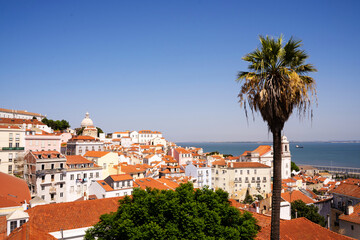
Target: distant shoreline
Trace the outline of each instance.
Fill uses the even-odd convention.
[[[173,141],[176,143],[214,143],[272,143],[272,141]],[[352,140],[344,141],[340,140],[338,141],[292,141],[289,143],[360,143],[360,140]]]

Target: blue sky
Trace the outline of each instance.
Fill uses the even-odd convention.
[[[292,36],[303,41],[303,47],[310,56],[309,61],[319,69],[313,76],[317,81],[318,107],[314,109],[314,117],[312,121],[306,118],[300,121],[295,113],[285,126],[284,132],[291,141],[302,140],[347,140],[360,139],[360,83],[357,69],[360,65],[360,26],[360,1],[146,1],[0,1],[0,79],[1,83],[0,108],[23,109],[44,114],[53,119],[67,119],[73,128],[78,127],[87,110],[97,126],[108,132],[112,131],[149,129],[162,131],[167,139],[174,141],[257,141],[273,139],[260,115],[255,115],[256,120],[249,119],[248,124],[244,112],[236,101],[240,85],[235,82],[237,71],[246,70],[247,64],[240,59],[259,45],[258,35],[278,36],[283,33],[286,40]]]

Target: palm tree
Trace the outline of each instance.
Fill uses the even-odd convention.
[[[299,49],[302,46],[301,41],[294,40],[292,37],[286,44],[283,44],[283,37],[276,39],[269,37],[260,36],[261,46],[254,51],[244,56],[243,59],[249,63],[248,72],[239,72],[237,81],[242,83],[241,89],[239,95],[239,102],[244,108],[247,117],[247,106],[253,113],[259,111],[263,119],[267,124],[269,129],[273,135],[273,149],[274,153],[273,166],[273,189],[272,208],[271,231],[271,239],[279,239],[280,233],[280,212],[281,190],[281,132],[285,123],[289,118],[295,108],[298,110],[299,116],[303,116],[307,113],[312,115],[311,104],[314,96],[316,101],[315,80],[306,74],[317,71],[313,65],[304,63],[308,56],[303,50]]]

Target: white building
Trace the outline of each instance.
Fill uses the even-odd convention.
[[[29,112],[26,110],[16,110],[0,108],[0,118],[8,118],[27,119],[32,119],[35,117],[36,119],[40,121],[46,117],[42,115],[41,114]]]
[[[67,150],[66,148],[67,155],[83,155],[88,151],[102,151],[104,148],[104,143],[99,140],[89,136],[78,136],[71,138],[67,143]]]
[[[213,162],[212,169],[212,188],[216,189],[221,188],[229,193],[229,197],[234,199],[243,200],[248,189],[251,195],[260,195],[265,196],[266,194],[271,192],[271,168],[267,165],[256,162],[232,162],[226,163],[225,160],[222,160]]]
[[[33,152],[29,151],[25,156],[24,161],[24,176],[26,181],[33,196],[39,196],[48,203],[54,203],[65,202],[66,198],[65,197],[65,182],[66,170],[65,166],[66,164],[66,160],[65,156],[56,151],[45,151]]]
[[[16,174],[23,175],[23,163],[20,158],[23,157],[25,144],[24,138],[25,134],[25,129],[18,126],[0,125],[0,172],[6,173],[11,175]]]
[[[273,150],[272,146],[266,145],[260,145],[258,148],[253,151],[247,151],[242,154],[240,158],[241,163],[242,162],[257,162],[271,167],[271,173],[273,173]],[[291,177],[291,155],[290,151],[289,142],[286,137],[287,136],[283,136],[282,139],[282,166],[281,164],[282,172],[282,179],[286,179]]]
[[[190,176],[198,180],[194,183],[194,186],[198,188],[202,188],[206,186],[210,189],[212,188],[212,186],[211,181],[212,183],[211,174],[211,167],[207,166],[204,164],[195,164],[195,166],[192,162],[188,162],[190,163],[186,166],[185,167],[185,176]]]
[[[98,166],[91,161],[79,155],[71,155],[66,157],[67,161],[66,162],[67,167],[66,178],[66,202],[73,201],[81,198],[88,199],[89,193],[89,188],[92,181],[101,180],[102,178],[102,168]]]
[[[90,194],[92,195],[96,195],[97,199],[115,197],[130,195],[132,194],[134,183],[133,178],[128,174],[118,174],[116,175],[111,175],[104,179],[105,180],[94,181],[91,183],[90,190]]]

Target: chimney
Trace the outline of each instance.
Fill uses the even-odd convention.
[[[331,215],[327,214],[327,229],[330,229],[330,216]]]
[[[346,210],[346,213],[344,214],[348,215],[352,214],[354,211],[353,206],[348,206]]]

